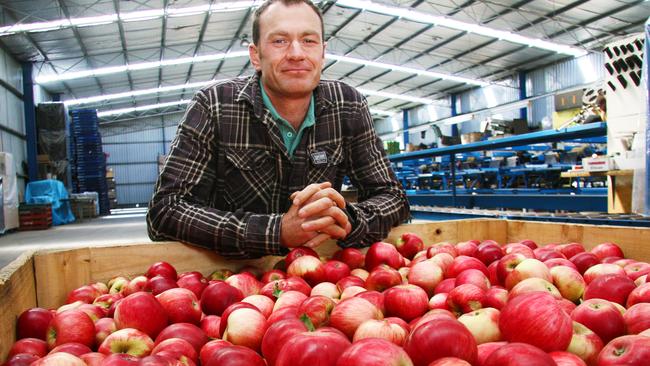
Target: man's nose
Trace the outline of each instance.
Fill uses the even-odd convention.
[[[288,51],[288,57],[292,58],[293,59],[300,59],[305,57],[305,53],[304,51],[302,42],[299,40],[294,40],[290,42],[290,43]]]

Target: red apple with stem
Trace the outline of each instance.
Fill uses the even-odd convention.
[[[154,347],[154,342],[147,334],[139,330],[131,328],[125,328],[109,334],[98,348],[98,352],[108,355],[116,353],[123,353],[138,357],[143,357],[149,355]]]
[[[422,238],[418,235],[414,233],[407,233],[402,234],[400,238],[396,241],[395,246],[400,254],[405,258],[412,259],[416,254],[424,249],[424,244]]]
[[[576,355],[586,362],[589,365],[595,365],[598,355],[604,346],[603,342],[599,336],[581,323],[574,321],[573,324],[573,333],[571,341],[566,351]]]
[[[298,316],[307,316],[315,328],[323,326],[329,323],[330,314],[336,305],[336,304],[331,298],[324,296],[312,296],[305,299],[298,307]]]
[[[385,242],[377,242],[371,245],[366,254],[365,259],[365,268],[369,271],[371,271],[382,264],[388,265],[390,267],[397,269],[401,267],[403,262],[403,257],[393,245]]]
[[[281,279],[285,279],[287,278],[287,274],[283,271],[278,269],[271,269],[263,274],[260,280],[263,284],[265,284],[272,281]]]
[[[336,260],[329,260],[323,265],[324,277],[324,281],[334,283],[345,277],[349,276],[351,271],[348,265],[343,262]]]
[[[53,348],[64,343],[73,342],[81,343],[90,347],[94,345],[95,337],[95,326],[93,321],[85,312],[78,310],[70,310],[55,314],[47,330],[47,342],[49,347]]]
[[[598,358],[598,366],[618,366],[622,365],[631,366],[646,366],[650,357],[650,337],[638,335],[625,335],[617,338],[605,345]]]

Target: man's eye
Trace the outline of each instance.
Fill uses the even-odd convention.
[[[273,40],[272,43],[277,44],[285,44],[286,42],[286,40],[282,39],[275,39],[277,40]]]

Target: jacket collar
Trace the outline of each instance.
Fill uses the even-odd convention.
[[[260,74],[256,73],[249,77],[245,78],[245,82],[237,94],[236,101],[245,101],[251,104],[254,113],[257,118],[262,118],[265,108],[260,90],[259,75]],[[324,84],[321,80],[314,91],[315,105],[315,116],[318,117],[321,111],[331,106],[334,102],[334,97],[331,92]]]

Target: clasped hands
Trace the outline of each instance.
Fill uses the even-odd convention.
[[[291,248],[299,246],[316,247],[328,239],[341,239],[346,237],[352,228],[345,211],[345,201],[340,193],[333,189],[330,182],[309,184],[302,190],[293,193],[290,197],[292,204],[288,211],[282,216],[281,231],[281,244],[286,247]]]

